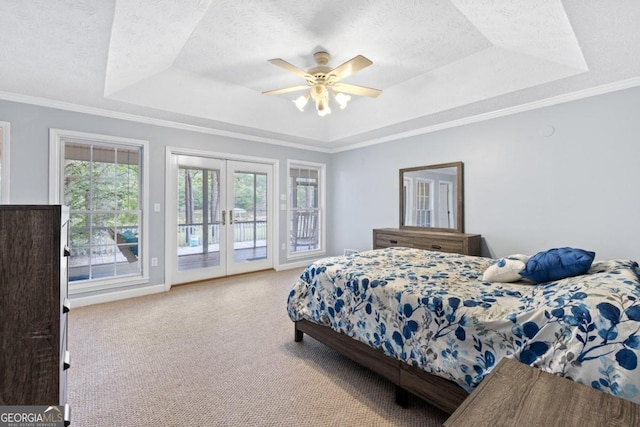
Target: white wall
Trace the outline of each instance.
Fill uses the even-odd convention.
[[[640,87],[414,137],[335,154],[332,159],[334,184],[331,190],[330,253],[340,254],[344,248],[367,249],[372,247],[372,228],[398,227],[398,172],[400,168],[457,161],[464,161],[465,189],[465,231],[483,235],[483,255],[497,257],[515,253],[533,253],[553,247],[572,246],[596,251],[596,258],[631,258],[640,261],[640,200],[638,186],[640,182]],[[552,125],[555,131],[550,137],[542,136],[540,130]]]

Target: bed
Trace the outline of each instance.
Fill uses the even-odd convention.
[[[392,247],[346,256],[326,258],[309,264],[288,294],[287,311],[295,326],[295,341],[301,341],[304,334],[308,334],[389,379],[396,387],[396,400],[403,404],[407,390],[451,414],[502,358],[507,357],[640,404],[640,369],[637,365],[640,354],[640,285],[638,264],[630,260],[594,261],[586,274],[540,284],[526,282],[504,283],[483,281],[483,273],[498,261],[494,259],[400,247]]]

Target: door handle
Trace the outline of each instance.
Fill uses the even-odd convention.
[[[234,212],[230,210],[229,213],[229,224],[232,225],[233,223],[233,216],[232,212]]]
[[[226,211],[224,210],[222,210],[222,225],[225,225],[226,223]]]

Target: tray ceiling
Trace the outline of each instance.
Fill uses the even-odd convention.
[[[58,0],[4,1],[0,22],[0,96],[10,100],[19,96],[179,123],[275,143],[298,144],[329,151],[387,139],[489,113],[571,94],[640,85],[640,32],[634,30],[640,20],[640,9],[634,1],[498,0],[484,3],[470,0],[444,0],[421,2],[326,0],[322,2],[201,0],[188,1],[160,0],[139,2],[123,1]],[[302,113],[290,102],[302,92],[268,97],[260,92],[305,83],[302,79],[270,64],[267,59],[281,58],[303,69],[314,67],[313,52],[326,49],[331,55],[330,66],[336,66],[361,53],[374,63],[343,82],[383,89],[378,99],[354,97],[345,110],[334,109],[330,116],[319,117],[311,107]]]

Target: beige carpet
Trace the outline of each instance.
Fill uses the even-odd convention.
[[[175,287],[170,292],[104,304],[73,309],[70,314],[69,338],[72,366],[69,372],[69,401],[72,408],[72,427],[153,426],[440,426],[446,418],[445,414],[417,399],[412,399],[409,408],[401,408],[394,403],[394,389],[391,384],[306,335],[302,343],[293,342],[293,325],[286,313],[287,295],[300,270],[261,272]]]

